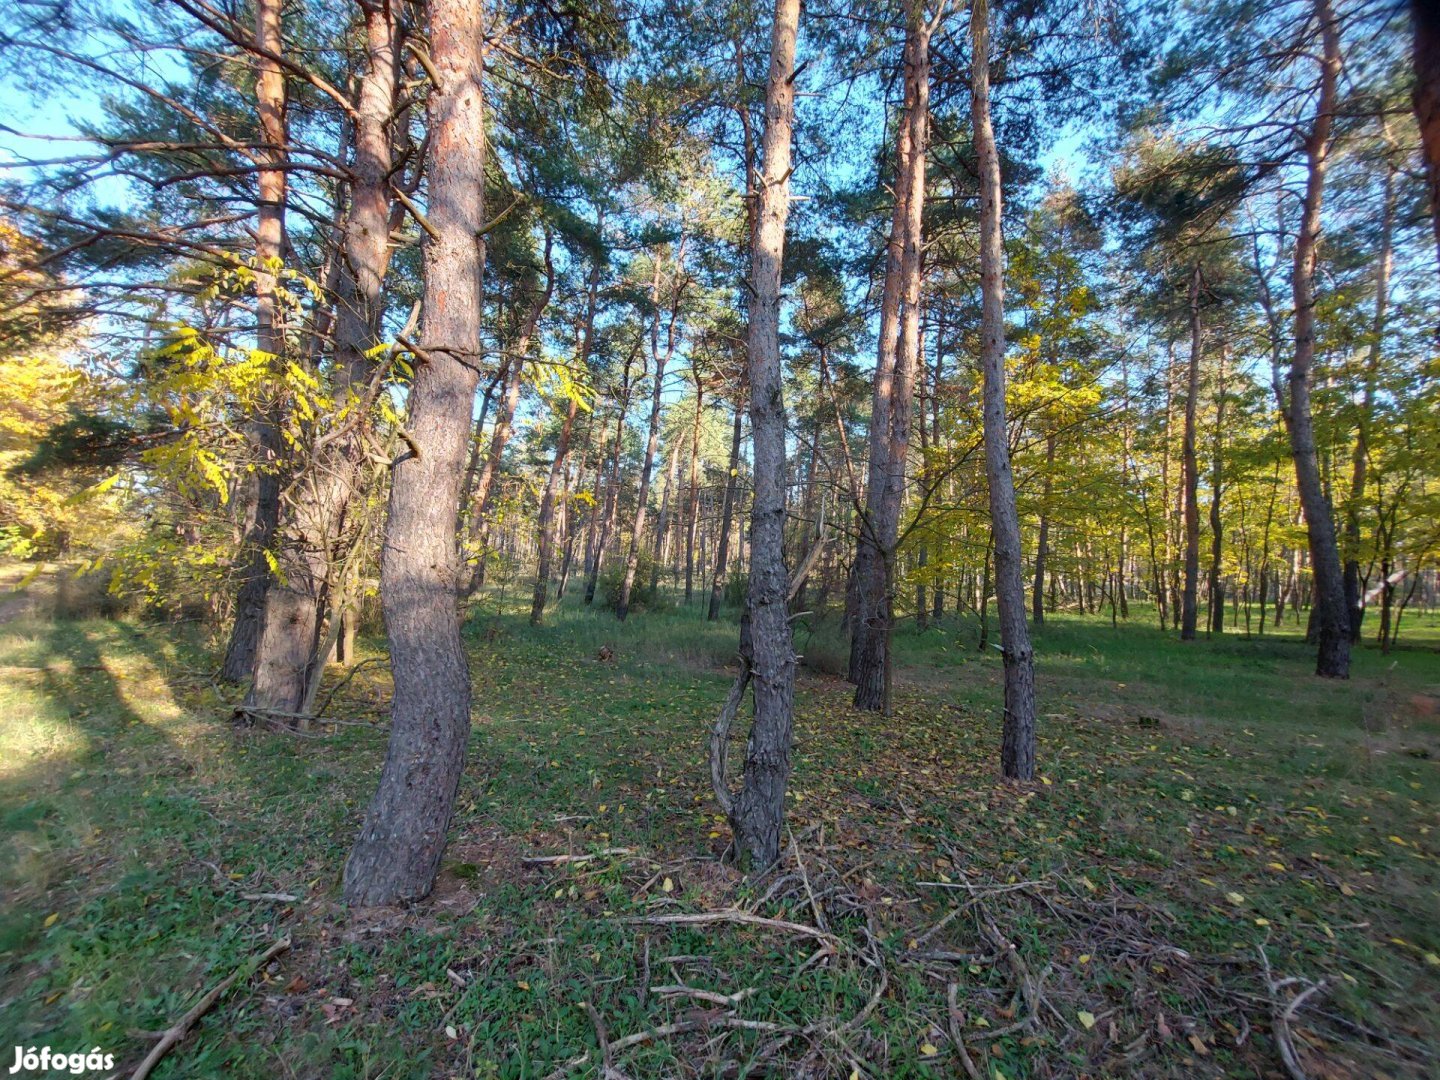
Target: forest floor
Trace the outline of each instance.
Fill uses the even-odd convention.
[[[1347,684],[1313,679],[1311,651],[1293,636],[1175,643],[1142,611],[1114,629],[1108,619],[1055,615],[1039,635],[1041,779],[1019,786],[998,779],[998,655],[976,653],[969,623],[900,633],[896,715],[887,721],[851,710],[835,637],[801,630],[794,781],[783,865],[749,881],[721,862],[726,840],[704,769],[704,737],[728,686],[737,627],[681,611],[638,613],[627,623],[567,607],[533,630],[510,599],[490,596],[466,624],[476,688],[472,750],[444,868],[433,898],[409,912],[347,911],[338,901],[338,875],[384,756],[388,674],[378,655],[343,685],[313,737],[233,725],[197,626],[16,614],[0,625],[0,1046],[102,1047],[128,1070],[201,995],[282,937],[292,948],[231,989],[158,1066],[154,1076],[391,1077],[702,1076],[977,1077],[1126,1076],[1433,1077],[1440,1048],[1440,620],[1411,620],[1408,646],[1387,657],[1367,646]]]

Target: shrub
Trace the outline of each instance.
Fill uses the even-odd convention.
[[[636,570],[630,597],[630,610],[652,608],[656,605],[658,589],[652,586],[653,561],[649,553],[642,548],[638,555]],[[626,565],[622,562],[610,566],[599,576],[598,587],[599,595],[605,607],[613,612],[618,610]]]

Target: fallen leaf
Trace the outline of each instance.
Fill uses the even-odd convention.
[[[1082,1010],[1076,1014],[1079,1020],[1085,1029],[1089,1030],[1095,1026],[1096,1018],[1091,1012]]]

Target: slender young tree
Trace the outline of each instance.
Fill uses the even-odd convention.
[[[428,102],[430,150],[428,218],[433,227],[424,251],[424,355],[417,357],[407,416],[411,446],[395,463],[381,568],[381,592],[394,678],[390,744],[378,787],[344,871],[344,897],[354,905],[398,904],[422,899],[431,890],[444,847],[464,762],[470,727],[471,682],[459,624],[459,557],[456,518],[478,376],[481,309],[480,285],[485,256],[483,191],[486,154],[483,81],[484,5],[478,0],[431,0],[429,7],[430,65],[437,77]]]
[[[742,787],[727,809],[741,865],[764,869],[778,859],[783,832],[784,798],[790,772],[795,665],[788,608],[789,581],[784,562],[785,479],[785,417],[779,337],[779,313],[786,224],[789,213],[796,45],[800,0],[776,0],[772,29],[771,59],[767,85],[761,171],[757,182],[755,227],[751,240],[751,293],[748,354],[755,490],[751,519],[751,557],[745,616],[750,636],[749,662],[753,682],[754,719],[747,745]]]
[[[981,361],[983,376],[983,423],[996,575],[996,596],[999,613],[1004,669],[1004,712],[1001,762],[1006,778],[1033,780],[1036,761],[1036,715],[1033,654],[1026,619],[1021,540],[1010,457],[1005,392],[1004,262],[1002,228],[1002,188],[998,154],[991,117],[989,62],[990,38],[988,0],[973,0],[971,12],[971,113],[981,191],[980,207]]]

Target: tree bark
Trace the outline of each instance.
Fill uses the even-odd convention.
[[[285,347],[283,320],[278,305],[278,267],[284,251],[287,190],[287,132],[285,81],[277,57],[284,54],[280,0],[257,0],[255,7],[255,37],[257,52],[256,104],[263,143],[256,155],[262,166],[257,173],[257,222],[254,278],[256,302],[256,349],[269,358],[277,374]],[[274,391],[250,424],[249,438],[256,456],[254,496],[242,549],[245,555],[232,630],[220,676],[230,682],[243,682],[252,676],[264,622],[265,599],[272,581],[270,560],[280,518],[281,402]]]
[[[424,329],[426,357],[416,364],[409,405],[409,431],[414,445],[395,464],[381,568],[381,592],[394,680],[390,743],[378,786],[344,873],[344,899],[352,905],[398,904],[422,899],[431,890],[443,851],[464,764],[470,725],[471,686],[459,621],[459,556],[456,517],[476,387],[480,344],[481,282],[485,256],[483,191],[486,154],[483,91],[484,5],[476,0],[431,0],[429,8],[430,61],[438,77],[429,97],[429,219],[435,230],[424,248]]]
[[[1007,778],[1033,780],[1036,752],[1034,667],[1025,609],[1021,540],[1010,459],[1005,394],[1004,271],[1002,237],[1002,186],[990,106],[988,0],[973,0],[971,20],[972,52],[972,123],[980,177],[980,274],[982,294],[981,336],[986,464],[995,549],[996,589],[1005,672],[1002,771]]]
[[[1329,0],[1315,0],[1314,10],[1321,29],[1323,52],[1317,114],[1305,144],[1308,172],[1301,219],[1295,243],[1292,279],[1294,351],[1289,374],[1289,404],[1285,412],[1311,555],[1315,589],[1314,608],[1318,640],[1317,675],[1348,679],[1350,654],[1349,617],[1345,607],[1343,571],[1332,512],[1322,484],[1315,441],[1311,396],[1311,382],[1315,349],[1315,311],[1314,280],[1321,227],[1321,209],[1341,61],[1338,25]]]
[[[750,633],[749,661],[753,685],[754,719],[747,744],[742,786],[727,811],[741,865],[756,870],[767,868],[778,859],[784,822],[784,798],[790,772],[795,665],[788,609],[789,580],[784,561],[785,478],[785,413],[782,395],[783,377],[779,343],[779,319],[781,276],[789,202],[796,41],[800,0],[776,0],[772,31],[771,59],[766,95],[763,164],[756,196],[756,226],[751,239],[751,300],[748,339],[748,362],[754,454],[755,494],[751,519],[751,559],[745,614]]]

